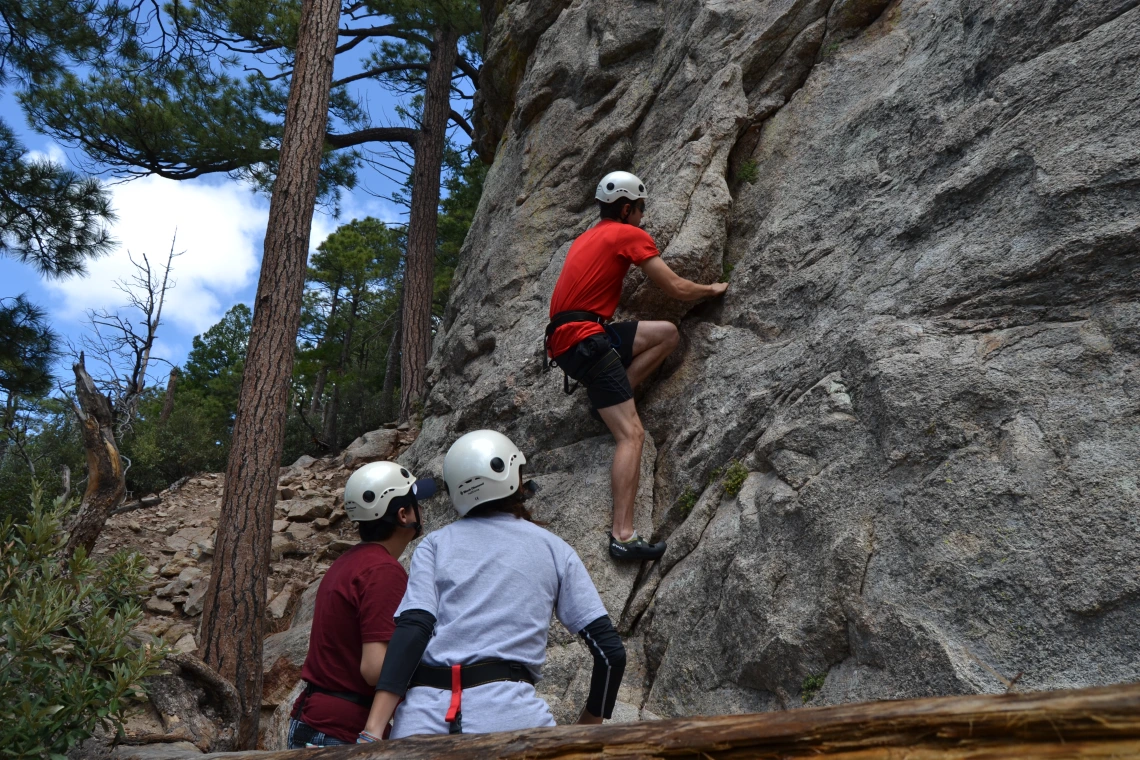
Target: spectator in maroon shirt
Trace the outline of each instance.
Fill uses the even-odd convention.
[[[429,498],[436,492],[434,480],[418,480],[406,469],[393,462],[375,462],[359,468],[348,480],[345,491],[345,511],[356,524],[362,541],[339,557],[327,571],[318,590],[307,655],[301,674],[307,686],[293,706],[288,748],[352,744],[365,725],[388,645],[395,629],[394,614],[407,587],[407,573],[397,560],[408,544],[422,532],[418,500]]]

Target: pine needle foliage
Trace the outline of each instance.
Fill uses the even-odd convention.
[[[66,561],[58,556],[67,536],[61,531],[62,520],[75,505],[58,500],[47,504],[38,486],[31,495],[31,508],[20,523],[9,517],[0,526],[0,630],[0,755],[7,757],[49,757],[60,760],[70,748],[92,735],[98,725],[117,732],[129,701],[142,695],[142,678],[154,674],[166,651],[152,642],[138,642],[131,631],[142,615],[139,603],[148,578],[142,556],[120,552],[96,562],[81,550]]]

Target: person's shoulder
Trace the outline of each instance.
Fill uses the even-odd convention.
[[[641,227],[630,224],[613,223],[609,225],[605,232],[609,235],[616,241],[624,243],[654,243],[653,239],[651,235]]]
[[[374,548],[360,552],[360,559],[358,565],[358,571],[363,574],[380,574],[384,575],[393,573],[407,575],[398,558],[393,556],[381,545]]]
[[[570,553],[574,553],[573,547],[561,537],[544,527],[523,519],[517,519],[516,524],[516,529],[527,534],[534,540],[543,542],[556,554],[560,556]]]

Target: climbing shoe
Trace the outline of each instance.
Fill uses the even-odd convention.
[[[609,537],[609,552],[612,557],[619,560],[629,560],[638,561],[659,559],[666,551],[666,542],[662,541],[655,544],[650,544],[635,532],[629,540],[623,542],[618,540],[611,533]]]

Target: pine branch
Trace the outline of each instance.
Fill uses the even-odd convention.
[[[373,69],[353,75],[337,80],[332,83],[332,87],[336,87],[360,80],[379,76],[387,73],[418,70],[419,71],[426,71],[429,67],[425,64],[420,64],[408,63],[406,64],[394,64]]]
[[[382,127],[380,128],[370,128],[344,134],[326,134],[326,142],[335,149],[350,147],[370,142],[387,142],[406,143],[414,148],[418,138],[418,130],[404,127]]]

